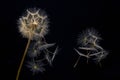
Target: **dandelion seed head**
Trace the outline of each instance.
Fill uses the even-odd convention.
[[[78,50],[79,49],[82,51],[78,51],[76,48],[75,50],[79,55],[84,57],[88,59],[88,58],[93,60],[97,62],[99,62],[105,58],[106,58],[107,54],[108,56],[108,52],[106,52],[99,44],[99,40],[100,42],[101,38],[97,31],[95,29],[91,28],[89,29],[85,29],[87,30],[83,31],[83,33],[79,35],[77,43],[79,44]]]
[[[19,22],[19,30],[25,38],[36,39],[40,37],[43,37],[48,31],[48,19],[46,14],[44,13],[42,13],[44,12],[39,9],[37,10],[33,8],[34,9],[27,9],[26,11],[26,15],[21,17],[18,22]]]

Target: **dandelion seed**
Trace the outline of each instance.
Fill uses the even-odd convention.
[[[53,61],[58,52],[59,48],[58,50],[58,46],[57,46],[54,52],[52,57],[52,61]]]
[[[45,58],[48,62],[50,66],[51,65],[52,67],[52,59],[50,55],[48,54],[50,53],[46,53]]]
[[[33,58],[38,56],[38,51],[34,49],[35,50],[30,51],[32,50],[28,51],[28,53],[29,57]]]
[[[40,62],[39,63],[37,62],[31,61],[33,62],[28,62],[27,67],[31,69],[29,70],[33,72],[33,74],[41,72],[44,72],[46,70],[43,68],[44,64]]]
[[[108,52],[106,51],[100,51],[102,52],[95,53],[93,53],[97,55],[95,55],[96,57],[92,60],[99,62],[104,59],[105,59],[108,54]],[[93,55],[92,54],[92,56],[93,56]]]
[[[39,51],[40,50],[46,49],[55,45],[55,43],[51,43],[53,44],[45,44],[38,47]]]
[[[88,48],[90,47],[78,47],[78,49],[86,50],[90,50],[97,51],[97,49],[93,47]]]
[[[79,55],[84,57],[88,58],[88,56],[80,52],[76,49],[74,49]]]
[[[29,57],[34,58],[38,56],[41,52],[39,51],[38,47],[41,46],[42,42],[39,43],[39,41],[33,41],[35,42],[32,41],[29,49],[28,52]]]
[[[45,54],[45,58],[48,62],[50,65],[51,67],[53,62],[53,61],[58,52],[58,47],[55,47],[57,48],[53,51],[55,52],[51,52],[47,49],[44,50]]]

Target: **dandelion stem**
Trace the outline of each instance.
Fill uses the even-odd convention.
[[[76,67],[79,61],[81,56],[79,56],[79,57],[74,65],[74,69]]]
[[[30,44],[31,39],[29,38],[24,52],[20,65],[17,73],[16,80],[20,79],[19,78],[20,72],[25,58],[26,54],[28,50],[28,48]]]

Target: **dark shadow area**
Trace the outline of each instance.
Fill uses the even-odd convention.
[[[120,10],[119,2],[115,2],[114,0],[109,1],[101,0],[83,0],[79,1],[73,0],[18,0],[14,1],[6,0],[5,1],[1,1],[0,10],[1,10],[0,15],[0,24],[1,30],[0,28],[1,36],[1,54],[0,59],[1,65],[1,69],[0,73],[1,73],[3,77],[4,75],[3,80],[11,79],[9,80],[15,80],[16,75],[18,67],[24,51],[27,41],[27,39],[23,38],[21,34],[19,33],[18,28],[17,21],[22,15],[27,8],[37,7],[42,9],[45,10],[49,17],[50,21],[49,27],[50,31],[50,33],[46,36],[46,40],[51,43],[55,42],[60,46],[61,50],[56,57],[52,67],[46,67],[46,71],[33,76],[29,69],[25,67],[25,62],[21,71],[20,80],[89,80],[99,80],[97,79],[104,80],[104,79],[111,80],[109,79],[116,80],[116,78],[120,78],[120,67],[119,40],[120,42],[119,35],[120,31],[119,30],[120,15],[119,8]],[[73,68],[73,66],[78,57],[78,54],[72,49],[77,46],[76,45],[76,40],[79,34],[84,30],[91,27],[96,29],[101,35],[102,39],[100,43],[100,44],[103,48],[109,52],[109,54],[101,63],[101,67],[97,64],[93,63],[87,64],[85,60],[80,60],[79,63],[76,68]]]

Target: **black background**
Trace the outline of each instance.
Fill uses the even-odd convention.
[[[114,0],[108,0],[110,1],[102,0],[78,0],[80,1],[72,0],[15,0],[17,1],[9,0],[3,0],[5,1],[0,1],[1,5],[0,6],[0,37],[1,35],[0,41],[1,39],[0,46],[1,46],[0,59],[1,64],[0,66],[1,70],[0,71],[1,75],[0,77],[3,77],[3,80],[7,80],[7,78],[10,80],[15,80],[16,75],[18,67],[24,51],[25,46],[27,42],[27,39],[23,38],[21,34],[19,33],[18,28],[17,21],[22,15],[26,9],[35,7],[38,8],[45,10],[49,17],[50,21],[49,27],[50,31],[49,35],[46,36],[47,41],[51,43],[52,42],[56,42],[61,48],[61,50],[57,56],[53,64],[54,66],[53,68],[49,67],[46,68],[46,72],[42,74],[41,73],[37,75],[33,76],[31,72],[25,67],[25,63],[23,66],[19,80],[84,80],[89,79],[89,80],[93,79],[96,80],[100,79],[101,80],[105,79],[109,80],[112,79],[116,80],[118,77],[120,80],[120,70],[119,43],[119,31],[120,23],[119,25],[120,19],[120,13],[120,9],[119,2]],[[101,42],[101,46],[108,51],[109,51],[109,54],[106,59],[101,62],[102,66],[102,67],[94,63],[90,64],[86,64],[86,62],[84,61],[80,61],[76,68],[72,68],[75,62],[78,57],[77,53],[72,48],[76,47],[76,43],[77,35],[82,31],[87,28],[88,28],[92,27],[96,29],[101,35],[103,39]]]

